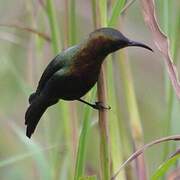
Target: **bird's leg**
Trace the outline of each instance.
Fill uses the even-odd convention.
[[[105,109],[108,110],[112,108],[110,106],[106,107],[105,104],[104,106],[102,102],[95,102],[95,104],[92,104],[81,99],[78,99],[78,101],[82,102],[88,105],[93,108],[99,110],[103,110]]]

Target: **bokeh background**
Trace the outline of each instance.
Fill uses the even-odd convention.
[[[82,129],[84,118],[90,116],[90,127],[87,134],[86,142],[85,175],[98,174],[99,162],[99,138],[97,114],[95,110],[86,113],[88,107],[77,102],[72,103],[60,101],[60,103],[48,109],[40,122],[36,131],[31,141],[25,136],[24,115],[28,105],[28,96],[34,91],[37,86],[38,81],[44,69],[48,63],[55,55],[51,42],[43,37],[30,31],[34,29],[45,34],[47,37],[51,37],[51,29],[47,14],[41,3],[46,4],[46,2],[35,0],[0,0],[0,180],[61,179],[71,179],[73,176],[79,137]],[[131,128],[129,128],[129,113],[123,81],[130,81],[121,72],[121,65],[118,61],[128,61],[127,65],[133,82],[135,96],[143,133],[144,144],[145,143],[164,136],[180,133],[180,105],[171,87],[164,64],[162,57],[153,43],[151,34],[144,22],[139,1],[135,1],[127,10],[125,14],[118,20],[120,22],[117,28],[121,30],[127,37],[144,43],[150,46],[154,50],[154,54],[141,48],[127,48],[124,52],[126,59],[118,58],[118,53],[116,53],[116,57],[112,63],[113,69],[113,82],[108,82],[108,91],[111,91],[111,86],[115,87],[115,92],[109,92],[114,95],[117,102],[114,104],[108,103],[112,108],[109,121],[116,117],[117,121],[122,123],[118,126],[119,132],[126,131],[127,135],[131,136]],[[76,12],[76,26],[72,27],[68,30],[67,1],[59,0],[54,0],[55,14],[57,17],[57,26],[60,31],[60,36],[59,40],[62,50],[74,43],[82,41],[90,32],[94,30],[91,6],[91,0],[78,0],[75,2]],[[180,38],[180,2],[176,0],[171,1],[173,2],[163,3],[167,0],[157,0],[156,2],[159,21],[162,29],[169,35],[172,45],[178,38],[177,49],[172,46],[172,54],[180,72],[179,62]],[[158,145],[146,151],[145,156],[149,178],[155,170],[170,154],[174,152],[179,143],[165,143],[167,144]],[[92,91],[87,97],[93,102],[97,100]],[[76,36],[70,43],[71,35],[76,28]],[[121,132],[119,136],[117,144],[121,142]],[[127,157],[132,153],[132,149],[126,153]],[[122,145],[120,151],[127,148]],[[168,6],[163,5],[169,3]]]

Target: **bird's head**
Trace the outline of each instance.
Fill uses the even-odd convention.
[[[102,53],[108,54],[118,50],[122,48],[124,48],[130,46],[136,46],[145,48],[149,50],[153,51],[151,48],[144,44],[139,42],[132,41],[125,37],[122,33],[115,29],[111,28],[101,28],[96,30],[90,34],[89,39],[94,43],[92,43],[94,48],[95,49]]]

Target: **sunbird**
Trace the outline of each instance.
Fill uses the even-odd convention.
[[[145,48],[149,50],[154,51],[149,47],[143,43],[132,41],[127,38],[119,31],[115,29],[111,28],[101,28],[96,30],[89,34],[88,38],[81,43],[77,45],[71,47],[63,51],[56,56],[48,65],[44,71],[41,77],[37,88],[35,92],[30,95],[29,100],[29,106],[26,112],[25,117],[25,124],[27,127],[26,132],[26,136],[30,138],[34,132],[37,125],[40,119],[47,108],[57,103],[60,99],[70,101],[77,100],[86,104],[90,106],[95,109],[101,110],[102,109],[108,109],[109,107],[104,106],[102,102],[96,102],[94,105],[81,99],[97,82],[101,67],[102,64],[107,55],[116,51],[123,48],[130,46],[136,46]]]

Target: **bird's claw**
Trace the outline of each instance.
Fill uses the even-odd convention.
[[[95,102],[95,105],[93,107],[94,109],[101,110],[110,110],[111,108],[109,105],[108,107],[106,106],[101,102]]]

